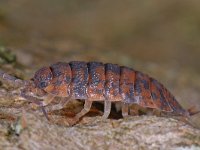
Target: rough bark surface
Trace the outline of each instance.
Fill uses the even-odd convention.
[[[111,150],[122,149],[153,149],[151,150],[160,149],[181,149],[188,148],[195,149],[200,149],[200,130],[193,127],[183,122],[170,118],[151,116],[134,116],[124,119],[109,119],[103,122],[100,119],[100,117],[85,117],[76,125],[72,127],[65,125],[56,125],[56,124],[47,122],[44,117],[40,115],[37,111],[27,112],[23,116],[22,110],[14,108],[1,108],[0,117],[1,117],[0,124],[0,148],[5,150],[14,149],[18,150],[22,149],[29,150],[48,149],[71,150],[90,149],[103,150],[107,149]],[[17,116],[21,116],[18,121],[13,118],[12,115]],[[55,114],[53,118],[57,118]]]

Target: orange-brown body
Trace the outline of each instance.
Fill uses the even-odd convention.
[[[124,103],[133,104],[137,104],[143,107],[153,108],[168,112],[174,112],[178,114],[183,114],[186,112],[175,99],[173,95],[160,83],[147,75],[140,72],[127,67],[122,67],[115,64],[105,64],[98,62],[90,62],[88,63],[84,62],[75,61],[67,63],[61,62],[54,64],[49,67],[45,67],[37,71],[33,79],[36,86],[37,87],[44,90],[45,92],[50,93],[57,96],[64,97],[69,97],[72,99],[82,99],[88,101],[120,101]]]
[[[75,118],[79,121],[79,118],[85,115],[90,109],[93,101],[104,101],[104,113],[103,118],[106,119],[109,115],[111,108],[111,102],[115,102],[117,101],[122,103],[122,113],[123,117],[127,116],[129,112],[128,108],[129,104],[136,104],[142,107],[157,109],[161,111],[168,112],[172,114],[184,116],[190,116],[200,111],[186,110],[182,108],[180,104],[176,100],[172,94],[160,83],[156,80],[149,76],[133,69],[126,67],[108,63],[104,64],[100,62],[91,62],[74,61],[67,63],[63,62],[59,62],[43,68],[39,69],[31,80],[25,81],[16,78],[7,74],[0,70],[0,79],[6,80],[11,82],[14,84],[22,87],[20,95],[31,102],[35,103],[41,107],[46,117],[48,118],[46,111],[48,104],[51,103],[56,96],[64,98],[63,101],[54,108],[59,109],[63,108],[66,103],[71,99],[76,99],[85,100],[84,108],[81,112],[77,114]],[[43,101],[40,100],[40,97],[45,100]]]

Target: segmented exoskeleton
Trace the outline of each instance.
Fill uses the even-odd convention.
[[[100,62],[89,62],[73,61],[68,63],[62,62],[55,63],[50,66],[41,68],[37,71],[32,79],[28,81],[24,81],[16,78],[7,74],[0,70],[0,78],[4,80],[10,81],[11,83],[16,85],[22,87],[20,95],[24,98],[31,102],[40,105],[46,117],[48,118],[45,108],[49,104],[51,103],[56,96],[65,98],[59,104],[55,105],[55,109],[60,109],[64,107],[67,102],[71,99],[76,99],[85,100],[84,108],[81,112],[77,114],[75,118],[78,119],[86,114],[90,109],[93,101],[104,101],[104,113],[103,118],[105,119],[109,116],[111,109],[111,103],[113,102],[120,101],[122,104],[122,116],[125,117],[129,114],[129,104],[136,104],[143,107],[151,108],[156,109],[167,112],[171,112],[176,115],[187,116],[192,115],[194,112],[183,109],[173,96],[161,83],[145,74],[142,73],[131,68],[108,63],[104,64]],[[43,102],[38,98],[44,98]]]

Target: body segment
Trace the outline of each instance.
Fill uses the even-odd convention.
[[[122,98],[124,101],[124,103],[128,103],[129,104],[133,103],[137,103],[137,99],[135,93],[135,71],[133,69],[126,67],[121,67],[120,80],[120,91]]]
[[[106,81],[105,86],[105,98],[106,100],[115,101],[122,101],[122,98],[120,92],[120,66],[113,64],[105,64],[105,77]]]
[[[100,101],[101,100],[105,100],[105,96],[104,98],[105,92],[105,68],[103,63],[97,62],[89,62],[88,65],[88,70],[89,76],[87,89],[88,99],[91,100],[96,100]]]
[[[87,88],[88,78],[89,74],[88,76],[88,70],[87,63],[83,62],[74,61],[69,63],[71,68],[72,80],[71,79],[70,90],[70,94],[72,98],[79,99],[88,99],[87,92]]]

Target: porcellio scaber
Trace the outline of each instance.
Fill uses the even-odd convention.
[[[104,119],[108,118],[111,110],[111,103],[118,101],[122,103],[122,116],[125,117],[129,115],[129,104],[136,104],[142,107],[149,108],[157,109],[161,111],[167,112],[171,112],[173,114],[183,116],[189,116],[195,113],[191,112],[193,111],[183,109],[181,105],[177,101],[175,98],[163,85],[153,78],[141,72],[135,70],[131,68],[109,63],[105,64],[98,62],[91,62],[73,61],[68,63],[62,62],[55,63],[50,66],[39,69],[31,80],[24,81],[16,78],[7,74],[0,70],[0,77],[2,80],[6,80],[19,87],[21,87],[20,96],[26,99],[31,102],[36,104],[40,106],[47,119],[49,119],[45,109],[49,107],[46,107],[53,101],[55,97],[62,97],[63,99],[55,107],[50,109],[62,109],[70,99],[76,99],[85,100],[84,108],[74,117],[78,120],[87,113],[88,113],[92,105],[93,101],[104,101],[104,113],[102,117]]]

